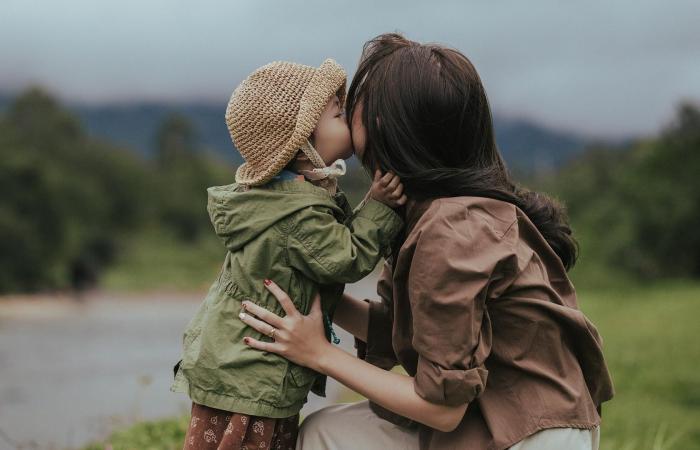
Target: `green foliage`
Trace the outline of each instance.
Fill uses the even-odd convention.
[[[602,264],[613,277],[629,275],[642,279],[655,279],[667,277],[700,277],[700,208],[700,110],[690,104],[683,104],[679,109],[676,119],[659,137],[634,143],[623,149],[597,148],[589,150],[583,157],[570,165],[550,180],[545,180],[541,187],[559,195],[567,205],[574,232],[581,244],[583,269],[581,275],[599,271]]]
[[[157,186],[158,216],[159,222],[176,232],[179,238],[184,242],[193,242],[204,232],[211,233],[212,228],[206,211],[207,197],[206,188],[213,185],[226,184],[233,182],[233,172],[227,165],[214,163],[192,153],[189,157],[175,159],[158,171]]]
[[[76,118],[40,89],[31,89],[18,97],[0,121],[0,184],[3,194],[0,198],[0,292],[34,291],[42,289],[85,288],[97,282],[102,271],[118,257],[119,249],[137,233],[149,228],[162,227],[164,232],[174,234],[183,242],[194,243],[203,232],[211,229],[206,211],[206,186],[231,182],[233,171],[196,149],[195,133],[183,118],[174,117],[166,120],[158,136],[159,152],[158,165],[146,161],[127,150],[96,140],[85,134]]]
[[[118,262],[110,282],[112,286],[170,286],[171,277],[158,270],[147,270],[143,261],[157,261],[156,252],[185,255],[202,242],[214,243],[206,210],[206,187],[233,182],[234,168],[209,156],[199,145],[197,130],[180,114],[166,117],[153,139],[156,150],[153,162],[87,135],[76,118],[41,89],[31,89],[17,98],[0,120],[0,264],[0,293],[45,289],[81,288],[97,282],[105,269]],[[682,104],[673,122],[659,136],[628,145],[624,148],[594,147],[554,176],[537,182],[540,188],[557,194],[567,205],[576,237],[581,244],[581,257],[572,274],[576,282],[593,285],[623,278],[700,277],[700,212],[700,151],[700,110],[691,104]],[[369,184],[369,178],[360,166],[353,166],[341,183],[352,203],[358,204]],[[202,276],[197,270],[179,270],[172,264],[159,265],[194,277],[177,285],[200,286]],[[167,238],[167,246],[181,246],[176,251],[149,245],[155,229]],[[193,251],[209,262],[209,243],[205,252]],[[161,273],[148,283],[142,273]],[[127,281],[129,271],[134,275],[134,282]],[[136,270],[119,264],[135,264]]]
[[[142,166],[129,154],[89,140],[83,133],[77,121],[62,109],[46,94],[36,89],[29,91],[18,99],[0,123],[0,177],[4,194],[0,200],[0,220],[2,231],[0,259],[0,291],[37,289],[43,287],[54,288],[91,280],[98,269],[112,259],[116,236],[140,219],[143,212],[139,203],[130,200],[138,194],[139,185],[133,180],[146,179],[138,173]]]
[[[196,139],[196,133],[191,123],[184,117],[178,114],[170,114],[164,121],[158,129],[156,138],[157,142],[157,155],[158,163],[163,167],[167,167],[182,160],[186,161],[191,160],[197,144]]]
[[[183,446],[186,431],[189,420],[189,416],[185,416],[175,419],[166,419],[157,421],[140,423],[128,429],[114,433],[105,443],[95,443],[87,446],[82,450],[104,450],[107,448],[114,450],[180,450]]]
[[[151,227],[135,233],[126,240],[115,264],[106,271],[102,280],[102,286],[109,291],[132,292],[165,289],[172,291],[202,291],[207,289],[214,280],[224,260],[225,248],[218,237],[212,232],[203,234],[193,241],[184,243],[179,239],[176,231],[161,227]]]

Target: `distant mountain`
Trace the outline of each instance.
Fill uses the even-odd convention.
[[[191,120],[197,132],[198,140],[202,147],[215,153],[234,164],[241,162],[240,156],[232,144],[224,120],[225,103],[158,103],[144,102],[121,105],[117,104],[107,104],[95,106],[77,105],[68,105],[79,117],[88,131],[93,135],[135,149],[150,158],[154,151],[156,130],[165,117],[171,113],[179,113]],[[516,171],[523,173],[530,173],[556,169],[583,151],[592,140],[569,132],[555,130],[528,120],[496,117],[495,122],[496,137],[498,145],[509,166]],[[0,94],[0,111],[6,108],[12,100],[12,96]]]
[[[127,105],[109,105],[89,107],[81,106],[73,108],[90,133],[96,136],[134,148],[147,156],[151,156],[155,150],[155,137],[157,128],[170,113],[178,113],[189,119],[194,127],[200,147],[211,151],[234,163],[240,162],[241,158],[232,143],[224,121],[224,114],[226,103],[219,105],[194,103],[178,104],[142,103]]]
[[[582,152],[594,140],[583,136],[568,132],[551,129],[526,119],[509,119],[495,116],[494,123],[497,144],[504,158],[510,167],[518,171],[526,173],[533,173],[552,170],[560,167]]]

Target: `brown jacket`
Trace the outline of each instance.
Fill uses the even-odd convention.
[[[368,343],[358,342],[359,356],[387,370],[399,363],[413,377],[417,394],[430,402],[448,405],[469,404],[464,418],[454,431],[445,433],[413,423],[374,404],[373,410],[391,422],[420,427],[421,449],[505,449],[539,430],[556,427],[592,428],[600,423],[599,406],[613,396],[612,384],[601,350],[601,339],[596,329],[578,308],[575,291],[560,260],[525,214],[510,203],[479,197],[454,197],[408,204],[406,210],[406,233],[404,242],[385,267],[377,288],[382,302],[371,302]]]

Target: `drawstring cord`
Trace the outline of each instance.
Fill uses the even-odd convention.
[[[307,179],[312,180],[319,180],[329,178],[337,178],[346,174],[347,170],[346,162],[342,159],[338,159],[329,166],[321,168],[315,168],[311,170],[300,170],[300,173],[304,175]]]
[[[333,344],[338,345],[340,342],[340,340],[335,333],[333,328],[332,323],[327,313],[324,313],[323,315],[326,328],[330,333],[330,336],[332,340]]]

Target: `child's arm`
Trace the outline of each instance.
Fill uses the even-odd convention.
[[[382,200],[397,206],[406,202],[405,197],[402,193],[402,186],[395,176],[374,177],[373,188],[346,224],[340,224],[330,212],[324,208],[310,207],[295,215],[289,234],[287,245],[287,254],[290,265],[317,282],[323,284],[356,282],[370,273],[385,253],[403,225],[401,218],[389,206],[374,198],[378,197]]]

